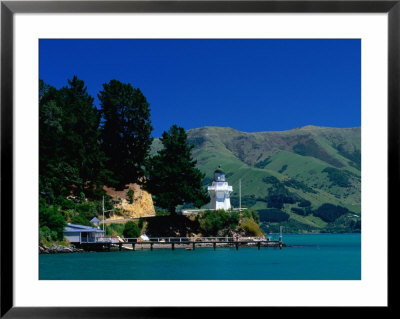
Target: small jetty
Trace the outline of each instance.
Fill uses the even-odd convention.
[[[144,240],[140,238],[126,238],[122,239],[118,237],[105,237],[95,238],[92,240],[84,240],[79,243],[79,247],[86,250],[111,250],[111,248],[118,248],[119,251],[125,250],[148,249],[168,249],[183,248],[187,250],[194,250],[198,248],[212,248],[215,250],[218,248],[230,248],[234,247],[237,251],[241,247],[253,247],[259,250],[263,247],[273,247],[281,249],[287,245],[282,242],[282,238],[280,235],[279,240],[271,240],[262,238],[244,237],[246,238],[224,237],[155,237]]]

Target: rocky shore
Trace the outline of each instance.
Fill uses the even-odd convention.
[[[53,244],[49,247],[47,247],[41,244],[39,244],[39,254],[50,254],[63,253],[67,253],[84,252],[84,250],[82,249],[76,248],[74,245],[64,246]]]

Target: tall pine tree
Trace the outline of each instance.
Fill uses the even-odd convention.
[[[209,201],[209,196],[206,190],[202,186],[202,181],[205,175],[200,170],[196,168],[196,161],[192,159],[191,151],[194,146],[187,143],[187,135],[183,128],[173,125],[168,132],[164,132],[160,140],[163,144],[163,148],[156,155],[150,159],[147,169],[147,177],[145,187],[153,196],[156,205],[167,210],[172,213],[176,213],[176,206],[186,203],[193,203],[197,208]]]
[[[39,187],[40,191],[47,199],[47,201],[51,201],[54,196],[64,193],[66,193],[66,189],[63,175],[59,168],[65,164],[64,151],[62,145],[62,137],[64,133],[63,126],[63,111],[59,101],[59,92],[53,87],[40,80],[39,87]]]
[[[140,89],[133,88],[131,84],[126,84],[116,80],[112,80],[108,83],[103,84],[103,89],[98,96],[101,103],[101,108],[103,120],[101,127],[101,136],[103,149],[107,158],[106,165],[108,169],[112,172],[112,179],[109,181],[111,185],[122,189],[126,183],[141,183],[144,175],[144,167],[148,158],[152,141],[151,135],[152,129],[149,104]]]
[[[40,172],[42,187],[53,189],[55,195],[62,194],[66,195],[71,190],[75,189],[77,193],[81,192],[92,193],[95,186],[101,187],[104,176],[104,155],[100,148],[100,134],[99,129],[100,113],[93,104],[94,99],[88,93],[83,81],[74,76],[68,83],[69,85],[57,90],[41,81],[39,91],[39,106]]]

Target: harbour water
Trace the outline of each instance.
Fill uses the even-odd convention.
[[[361,280],[361,234],[306,234],[302,235],[284,234],[283,241],[290,247],[278,248],[267,248],[263,247],[258,251],[256,247],[226,248],[201,248],[194,250],[177,249],[173,250],[167,249],[126,251],[96,252],[44,255],[39,255],[39,280],[46,280]]]

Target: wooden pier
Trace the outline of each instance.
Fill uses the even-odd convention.
[[[255,247],[259,250],[263,247],[277,247],[281,249],[286,246],[282,241],[281,237],[277,240],[253,239],[255,238],[238,239],[231,237],[202,237],[198,238],[190,237],[165,237],[149,238],[149,240],[142,240],[139,238],[126,238],[122,241],[117,238],[97,238],[96,241],[86,242],[81,242],[79,246],[86,250],[111,250],[111,247],[117,247],[120,252],[123,249],[128,249],[134,251],[139,247],[152,250],[156,248],[159,249],[168,249],[175,250],[175,248],[184,248],[187,250],[194,250],[198,248],[212,247],[215,251],[217,248],[233,247],[237,250],[241,247]]]

